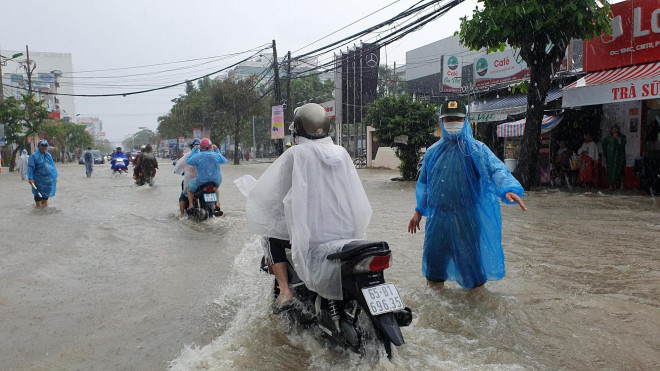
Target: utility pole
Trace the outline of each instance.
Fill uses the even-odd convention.
[[[31,68],[31,64],[29,54],[29,49],[27,44],[26,47],[26,55],[27,59],[26,70],[28,81],[28,92],[30,96],[32,93],[32,86],[31,81],[32,73],[36,67],[36,62],[34,68]]]
[[[287,133],[288,127],[288,123],[292,121],[291,112],[292,107],[291,106],[292,102],[291,101],[291,93],[290,89],[291,75],[291,53],[292,52],[288,51],[287,56],[287,71],[286,94],[286,98],[285,121],[285,133]]]
[[[278,105],[282,103],[280,80],[279,74],[277,53],[276,46],[276,41],[272,39],[273,58],[274,80],[275,100],[275,104]],[[283,140],[278,140],[277,143],[278,153],[281,155],[283,152]]]
[[[397,84],[396,67],[396,61],[394,61],[393,75],[393,79],[394,87],[393,97],[396,98],[397,90]]]

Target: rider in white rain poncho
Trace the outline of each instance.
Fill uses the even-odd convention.
[[[501,240],[501,222],[500,205],[497,198],[508,204],[518,203],[523,210],[527,210],[522,200],[523,188],[501,161],[482,143],[474,139],[468,120],[465,105],[456,101],[446,101],[440,110],[440,123],[443,138],[427,149],[416,188],[417,207],[408,227],[409,232],[416,233],[422,215],[427,217],[422,266],[422,271],[431,287],[438,288],[447,280],[455,281],[464,288],[476,288],[488,281],[501,279],[505,275],[504,258]]]
[[[23,149],[18,161],[17,167],[20,171],[21,179],[24,180],[27,178],[28,160],[29,158],[28,153],[26,149]]]
[[[246,210],[249,227],[254,234],[278,239],[291,241],[291,251],[295,270],[308,288],[328,299],[342,299],[340,262],[326,259],[327,255],[339,251],[348,241],[366,238],[366,230],[372,213],[372,209],[357,173],[349,155],[343,147],[334,144],[328,134],[330,124],[324,108],[318,104],[310,103],[299,108],[295,113],[294,124],[297,144],[287,150],[266,170],[254,185],[245,179],[254,180],[248,176],[238,179],[236,183],[247,198]],[[284,266],[284,277],[278,277],[278,271],[272,269],[283,293],[289,289]],[[279,262],[276,258],[272,265],[285,264],[285,259]],[[275,258],[271,248],[270,254]],[[280,279],[284,279],[284,286]]]

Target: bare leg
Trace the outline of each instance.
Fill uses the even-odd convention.
[[[292,298],[293,298],[293,294],[290,290],[288,282],[288,277],[286,267],[286,263],[282,262],[281,263],[277,263],[270,266],[271,270],[277,281],[280,289],[280,295],[278,299],[278,305],[281,305]]]
[[[180,216],[184,216],[185,201],[181,201],[179,202]]]
[[[435,290],[440,290],[444,288],[444,281],[436,282],[438,281],[432,281],[427,279],[427,286]]]
[[[188,209],[193,209],[193,197],[194,197],[193,193],[189,190],[188,189],[187,193],[189,204]]]
[[[216,187],[216,195],[217,197],[216,206],[219,210],[220,208],[220,196],[219,187]]]

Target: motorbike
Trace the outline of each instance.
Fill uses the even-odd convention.
[[[128,159],[125,159],[120,157],[116,157],[111,160],[111,168],[113,172],[113,174],[119,172],[120,176],[122,172],[128,172]]]
[[[646,151],[644,157],[635,159],[633,170],[641,179],[641,183],[640,187],[649,194],[660,195],[660,151],[656,150],[657,151]]]
[[[157,169],[152,169],[150,173],[146,174],[143,170],[144,169],[137,169],[137,171],[134,171],[134,175],[135,183],[139,186],[143,186],[144,184],[148,184],[153,187],[153,179],[156,175]]]
[[[390,266],[391,250],[386,242],[358,240],[344,245],[339,252],[328,255],[326,259],[337,259],[341,261],[341,275],[343,296],[343,300],[329,300],[308,289],[297,275],[289,258],[287,265],[290,289],[300,303],[281,313],[294,322],[306,327],[316,326],[321,329],[323,335],[334,343],[364,355],[364,345],[369,340],[380,341],[384,347],[388,358],[392,357],[392,344],[399,346],[405,343],[400,328],[409,325],[412,321],[412,311],[404,305],[394,284],[385,282],[383,271]],[[279,287],[275,279],[274,288],[274,301],[279,295]],[[261,264],[261,269],[268,272],[265,256]]]
[[[212,182],[208,182],[199,187],[197,191],[194,193],[193,200],[193,208],[191,209],[186,208],[186,214],[201,222],[211,217],[219,217],[223,215],[222,209],[216,208],[217,197],[216,190],[216,185]]]

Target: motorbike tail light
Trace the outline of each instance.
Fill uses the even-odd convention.
[[[380,272],[390,267],[391,253],[383,256],[371,256],[364,259],[357,263],[353,268],[353,273],[359,273]]]

